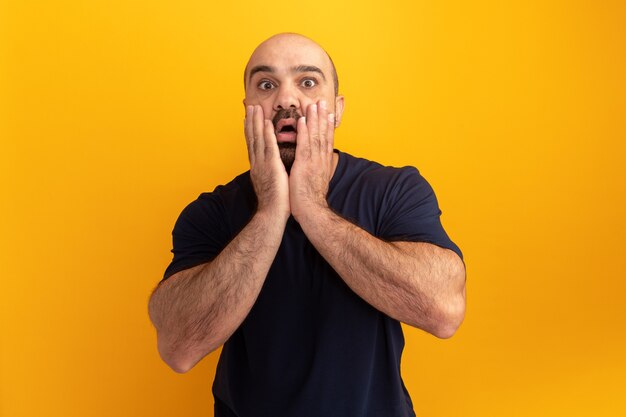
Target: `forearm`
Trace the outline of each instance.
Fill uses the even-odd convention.
[[[159,351],[165,362],[178,372],[185,372],[190,369],[207,354],[221,346],[241,324],[254,304],[280,245],[286,221],[264,212],[257,212],[243,229],[223,250],[213,261],[179,272],[165,281],[154,291],[149,304],[150,316],[157,330]]]
[[[309,216],[299,220],[304,232],[315,247],[351,288],[356,293],[375,308],[391,317],[440,337],[450,337],[463,319],[465,306],[465,277],[463,264],[453,252],[428,243],[408,242],[386,242],[377,238],[328,209],[311,210]]]

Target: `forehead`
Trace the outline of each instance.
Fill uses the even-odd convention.
[[[327,55],[323,49],[312,41],[306,38],[291,36],[284,36],[267,40],[257,47],[250,58],[246,67],[246,78],[251,68],[264,65],[274,67],[278,72],[285,71],[298,66],[318,66],[326,75],[330,74],[330,61]]]

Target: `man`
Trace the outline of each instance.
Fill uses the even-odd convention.
[[[412,402],[400,376],[400,362],[404,341],[400,321],[443,338],[451,337],[463,320],[465,307],[465,269],[460,249],[448,238],[439,221],[440,212],[434,193],[415,168],[390,168],[333,149],[334,129],[340,124],[345,98],[339,94],[335,67],[326,52],[312,40],[296,34],[278,34],[260,44],[251,56],[244,73],[246,114],[244,125],[251,170],[209,193],[204,193],[183,210],[173,230],[174,258],[150,300],[149,312],[158,334],[158,349],[163,360],[176,372],[186,372],[209,353],[224,344],[213,385],[216,417],[414,416]]]

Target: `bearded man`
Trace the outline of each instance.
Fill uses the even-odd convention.
[[[312,40],[297,34],[278,34],[261,43],[251,55],[244,74],[246,116],[244,128],[251,170],[191,202],[180,214],[173,231],[173,259],[150,299],[149,314],[157,330],[158,350],[163,360],[176,372],[185,373],[208,354],[223,345],[212,389],[216,417],[346,417],[415,416],[412,401],[399,373],[404,340],[401,322],[445,339],[453,336],[465,315],[465,266],[460,249],[449,239],[440,222],[440,211],[434,192],[415,167],[393,168],[350,155],[334,148],[334,129],[339,126],[344,110],[344,97],[338,94],[337,72],[328,54]]]

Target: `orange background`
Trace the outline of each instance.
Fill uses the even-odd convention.
[[[453,339],[441,340],[406,325],[402,374],[419,416],[614,416],[626,414],[625,197],[626,79],[626,7],[622,1],[492,1],[278,2],[136,1],[0,1],[0,167],[1,173],[0,416],[212,416],[213,399],[210,389],[219,352],[214,352],[186,375],[175,374],[158,357],[155,334],[147,315],[148,297],[171,259],[171,229],[184,205],[248,168],[242,128],[242,68],[255,45],[275,32],[297,31],[319,41],[335,59],[347,110],[336,136],[336,148],[389,165],[416,165],[438,193],[444,227],[466,255],[468,307],[465,321]]]

